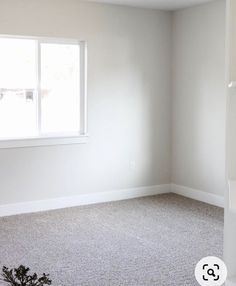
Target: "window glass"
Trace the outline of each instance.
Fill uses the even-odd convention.
[[[37,127],[36,90],[36,44],[34,40],[26,40],[16,39],[0,38],[0,138],[7,138],[35,136],[38,132]]]
[[[50,133],[79,132],[80,116],[80,67],[80,54],[79,45],[54,44],[44,43],[41,46],[41,108],[42,112],[41,119],[41,129],[42,133]]]
[[[85,55],[85,44],[73,40],[69,43],[50,39],[31,38],[27,39],[21,38],[0,37],[0,139],[18,139],[44,137],[60,137],[78,135],[84,131],[85,120],[80,120],[81,114],[85,114],[84,110],[81,112],[80,102],[84,102],[85,94],[84,83],[80,84],[85,77],[85,61],[80,59],[81,54]]]

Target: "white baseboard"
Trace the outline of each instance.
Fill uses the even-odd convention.
[[[224,197],[216,195],[187,187],[174,184],[165,184],[163,185],[149,186],[136,188],[116,190],[105,192],[86,194],[79,195],[70,197],[64,197],[38,201],[34,201],[11,204],[0,205],[0,217],[28,213],[59,209],[79,206],[106,202],[123,200],[154,195],[162,194],[171,192],[176,194],[207,203],[215,206],[224,207]]]
[[[38,201],[34,201],[18,203],[14,204],[0,205],[0,217],[28,213],[59,209],[64,208],[93,204],[106,202],[123,200],[154,195],[166,193],[170,193],[170,184],[163,184],[165,185],[160,185],[143,187],[127,189],[117,190],[106,192],[95,193],[79,195],[78,196],[66,197]]]
[[[193,199],[203,202],[220,207],[224,207],[224,197],[222,196],[216,195],[211,193],[198,190],[183,186],[174,184],[171,184],[171,192],[172,192],[179,195]]]

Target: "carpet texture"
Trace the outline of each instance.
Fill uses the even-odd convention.
[[[135,286],[175,286],[198,285],[194,277],[194,266],[203,257],[211,255],[222,257],[223,247],[223,210],[219,208],[172,194],[157,196],[67,209],[40,213],[0,218],[0,266],[17,267],[21,264],[30,267],[32,271],[49,273],[54,286],[116,286],[120,285]]]

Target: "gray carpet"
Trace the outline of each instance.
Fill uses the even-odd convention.
[[[172,286],[197,285],[194,278],[194,266],[202,257],[210,255],[222,256],[223,240],[223,210],[219,208],[171,194],[137,199],[47,212],[2,218],[0,220],[0,265],[15,267],[23,264],[40,273],[45,272],[50,273],[54,286],[86,286],[116,286],[120,285],[135,286],[155,285],[162,286]]]

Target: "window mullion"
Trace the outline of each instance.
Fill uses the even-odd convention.
[[[39,40],[37,40],[37,96],[36,100],[37,108],[37,123],[39,137],[41,134],[41,44]]]
[[[87,48],[85,43],[84,42],[80,42],[80,133],[82,134],[86,134],[87,132],[87,84]]]

